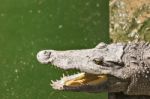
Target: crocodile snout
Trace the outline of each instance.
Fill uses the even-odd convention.
[[[48,50],[45,50],[38,52],[37,56],[37,60],[41,63],[46,64],[50,62],[51,53],[52,52]]]

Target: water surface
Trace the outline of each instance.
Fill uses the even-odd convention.
[[[37,62],[36,57],[37,52],[44,49],[54,49],[58,50],[75,49],[90,48],[95,46],[98,42],[102,41],[107,42],[109,37],[108,36],[108,0],[0,0],[0,43],[1,47],[0,52],[0,98],[3,99],[93,99],[106,99],[108,95],[104,93],[102,94],[81,93],[73,92],[63,92],[53,90],[50,86],[50,80],[53,79],[53,80],[62,76],[63,70],[59,70],[49,65],[43,65]],[[67,72],[64,73],[67,74]]]

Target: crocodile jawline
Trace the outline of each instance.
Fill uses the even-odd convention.
[[[83,72],[80,73],[68,76],[64,76],[59,79],[61,80],[52,81],[52,82],[51,86],[55,89],[60,90],[73,90],[77,91],[79,89],[83,89],[87,87],[95,87],[101,85],[106,82],[108,78],[107,79],[107,75],[101,75],[91,74]]]

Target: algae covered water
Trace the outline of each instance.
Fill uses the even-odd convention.
[[[37,62],[36,57],[37,52],[44,49],[54,49],[58,50],[75,49],[90,48],[94,46],[101,41],[107,42],[109,38],[108,35],[108,0],[0,0],[0,43],[1,47],[0,52],[0,98],[3,99],[92,99],[90,98],[99,99],[106,99],[108,94],[104,93],[102,94],[98,93],[96,94],[88,93],[68,92],[56,91],[51,88],[50,83],[51,79],[55,80],[59,78],[64,72],[65,74],[69,73],[62,70],[59,70],[49,65],[43,65]]]

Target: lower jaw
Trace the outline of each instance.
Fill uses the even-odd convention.
[[[85,73],[80,73],[79,77],[77,77],[73,79],[66,81],[65,84],[67,86],[73,86],[88,85],[95,86],[107,81],[107,76],[105,75],[97,75]]]
[[[65,76],[61,78],[61,79],[57,81],[52,83],[52,87],[55,89],[60,90],[64,90],[79,91],[88,91],[98,89],[99,88],[96,88],[101,86],[103,88],[105,87],[104,83],[107,82],[108,78],[107,75],[97,75],[85,73],[77,73],[79,74],[75,74],[70,76]]]

